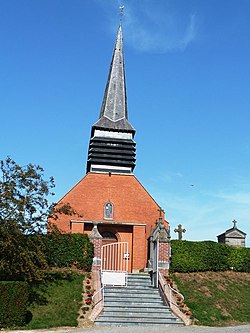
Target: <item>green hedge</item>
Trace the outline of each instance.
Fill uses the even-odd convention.
[[[189,241],[171,240],[171,261],[170,270],[173,272],[186,272],[209,271],[223,271],[231,269],[236,270],[234,271],[250,272],[250,248],[241,248],[227,245],[222,243],[218,243],[210,241],[194,242]]]
[[[230,254],[229,259],[228,257],[230,268],[231,266],[234,270],[244,272],[250,272],[250,248],[233,247],[233,249]]]
[[[10,281],[1,281],[0,284],[0,327],[3,328],[9,327],[20,326],[24,325],[27,313],[27,309],[29,301],[29,287],[28,283],[24,282]]]
[[[47,262],[50,267],[70,267],[74,264],[77,268],[84,269],[90,272],[93,258],[93,245],[90,241],[87,235],[83,234],[62,234],[50,233],[45,235],[42,235],[42,239],[45,246],[45,254]]]

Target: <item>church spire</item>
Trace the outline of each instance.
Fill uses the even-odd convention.
[[[124,58],[123,53],[122,32],[122,28],[120,24],[118,31],[116,42],[114,50],[107,83],[104,96],[100,114],[100,118],[104,116],[113,121],[119,121],[120,119],[127,118],[127,111],[126,90],[125,79]]]
[[[94,127],[108,128],[116,130],[122,130],[127,131],[127,130],[135,132],[134,128],[131,125],[128,121],[127,100],[126,91],[125,68],[124,61],[123,46],[122,27],[120,22],[118,30],[116,41],[114,49],[104,96],[100,113],[99,119]]]
[[[98,121],[92,127],[91,136],[88,154],[87,171],[98,172],[132,173],[135,166],[135,143],[133,139],[135,133],[135,129],[131,125],[128,120],[126,89],[125,72],[123,48],[122,27],[120,22],[114,49],[104,96]]]

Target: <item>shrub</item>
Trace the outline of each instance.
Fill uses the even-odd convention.
[[[234,251],[241,251],[238,248],[224,244],[210,241],[194,242],[189,241],[171,240],[172,251],[171,264],[170,268],[172,272],[186,272],[209,271],[224,271],[229,269],[233,266],[232,261],[233,255]],[[246,262],[247,258],[243,261]]]
[[[232,250],[228,259],[229,260],[230,268],[236,271],[245,272],[250,272],[250,248],[248,248],[234,247],[233,252]]]
[[[0,327],[7,327],[20,326],[24,325],[27,313],[27,309],[29,300],[29,288],[28,283],[24,282],[2,281],[0,284]]]
[[[44,235],[42,235],[42,239],[45,246],[45,254],[47,262],[50,267],[70,267],[74,265],[78,268],[90,271],[91,269],[93,257],[93,245],[90,241],[87,235],[83,234],[62,234],[51,233]]]

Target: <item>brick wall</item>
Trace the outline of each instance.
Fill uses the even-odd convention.
[[[61,199],[59,203],[69,203],[78,214],[74,216],[69,216],[61,215],[54,223],[64,232],[80,232],[89,233],[81,223],[70,223],[70,220],[93,221],[98,221],[98,228],[100,231],[101,222],[106,229],[116,229],[118,241],[129,241],[130,250],[130,264],[135,271],[145,267],[147,262],[147,240],[151,231],[155,226],[155,222],[159,217],[159,206],[134,175],[117,175],[113,174],[110,176],[106,174],[89,173],[77,184]],[[108,220],[104,218],[104,207],[106,202],[112,202],[114,210],[112,220]],[[139,224],[139,226],[133,226],[131,231],[122,231],[120,227],[115,223],[124,224]],[[165,225],[168,226],[166,220]]]

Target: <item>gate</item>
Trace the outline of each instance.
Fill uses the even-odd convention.
[[[101,265],[102,285],[127,286],[128,264],[129,257],[128,248],[128,242],[119,242],[115,243],[109,244],[102,246],[101,257]]]

